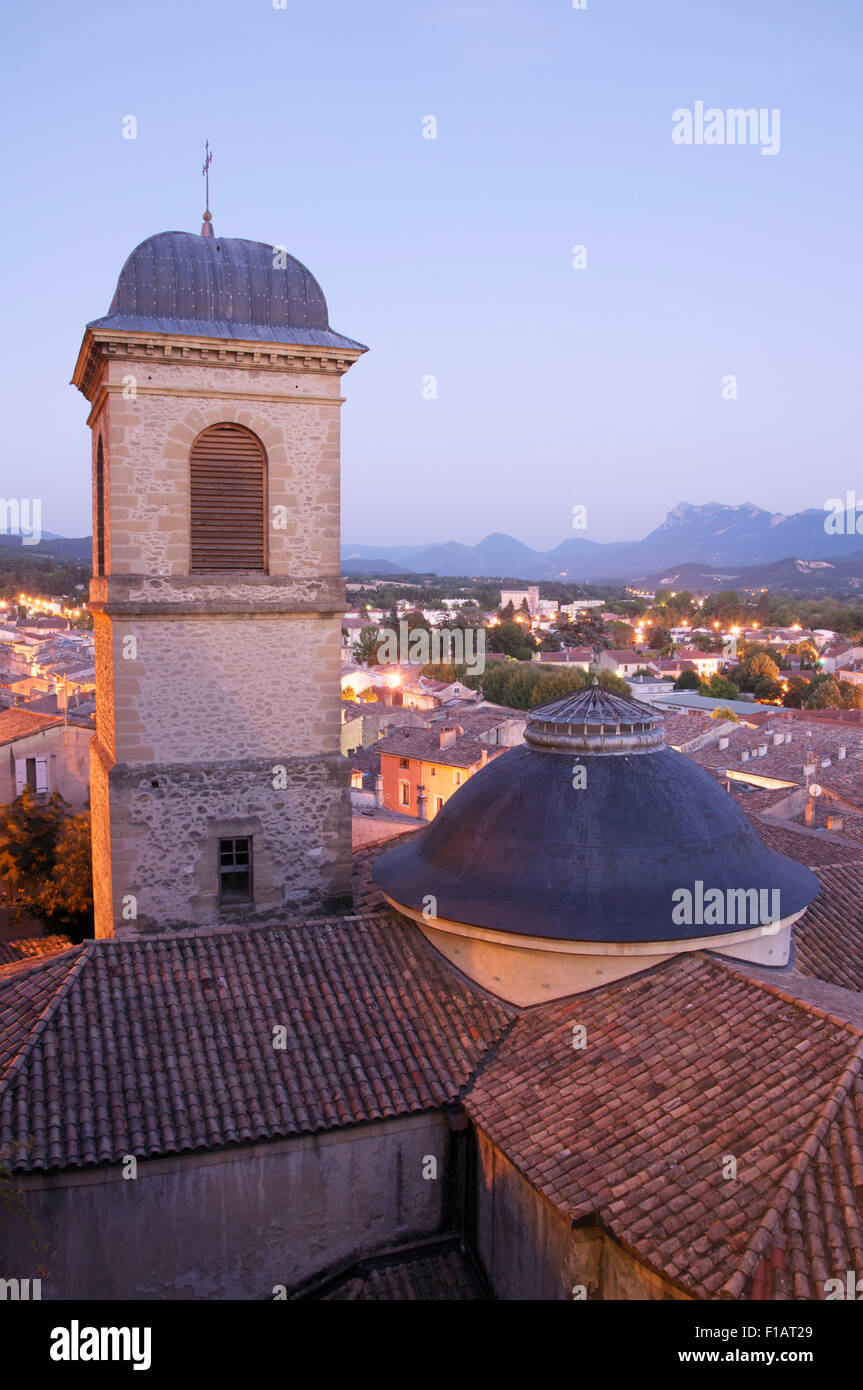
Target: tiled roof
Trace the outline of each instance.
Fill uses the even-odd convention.
[[[815,763],[817,780],[830,788],[834,783],[847,787],[841,795],[863,795],[863,752],[859,732],[808,723],[791,723],[781,718],[758,730],[739,728],[728,731],[729,745],[721,749],[713,743],[691,754],[698,763],[710,770],[726,768],[748,774],[802,785],[806,782],[805,766]],[[791,742],[774,743],[774,734],[791,735]],[[838,754],[842,744],[846,749],[846,757],[840,761]],[[764,755],[751,756],[766,744],[768,749]],[[742,751],[750,751],[749,760],[741,760]]]
[[[62,722],[59,717],[33,712],[25,708],[10,708],[0,712],[0,745],[7,744],[21,738],[44,730]]]
[[[390,909],[381,891],[371,878],[371,871],[375,861],[389,847],[385,842],[357,849],[352,855],[353,889],[354,910],[358,913],[376,913]],[[427,823],[408,831],[405,835],[399,836],[399,843],[405,842],[408,838],[421,833],[427,828]]]
[[[822,888],[794,928],[794,966],[796,971],[851,990],[863,991],[863,861],[834,868],[817,868],[816,872]]]
[[[19,938],[9,941],[0,941],[0,967],[7,965],[49,956],[71,948],[73,943],[67,936],[54,934],[48,936]]]
[[[663,723],[666,744],[686,752],[686,745],[689,741],[699,738],[706,733],[715,732],[717,739],[720,735],[723,720],[715,719],[703,711],[676,711],[665,716]]]
[[[374,746],[381,755],[386,754],[401,758],[411,758],[434,764],[464,768],[472,767],[480,763],[484,753],[490,758],[495,756],[495,748],[475,739],[460,737],[443,749],[440,745],[439,731],[420,727],[404,727],[398,729]]]
[[[455,1247],[441,1251],[404,1258],[393,1258],[386,1262],[364,1261],[348,1272],[342,1281],[322,1296],[322,1301],[345,1301],[368,1300],[395,1301],[471,1301],[484,1299],[484,1295],[467,1257]]]
[[[480,1073],[464,1103],[472,1119],[570,1223],[603,1228],[635,1256],[695,1297],[748,1297],[753,1278],[783,1222],[794,1223],[791,1201],[806,1174],[818,1175],[824,1155],[860,1185],[860,1129],[842,1130],[842,1106],[862,1067],[863,1032],[819,1008],[751,979],[711,957],[682,955],[656,971],[571,1000],[532,1008],[520,1017]],[[825,1247],[841,1193],[828,1189],[814,1215]],[[802,1251],[810,1278],[818,1280],[817,1245],[812,1242]],[[722,1176],[729,1155],[737,1161],[737,1177],[728,1181]],[[586,1047],[573,1046],[575,1026],[586,1028]],[[809,1201],[805,1187],[797,1201]]]
[[[81,961],[84,948],[80,946],[73,951],[47,959],[27,968],[11,968],[0,975],[0,1084],[20,1050],[23,1040],[31,1037],[49,1015],[52,1005],[62,988]]]
[[[780,824],[760,816],[753,816],[753,823],[764,842],[771,848],[813,869],[860,864],[863,859],[863,847],[843,840],[839,832],[811,830],[792,823]]]
[[[473,1072],[516,1013],[454,972],[415,929],[388,916],[275,928],[250,928],[130,942],[92,941],[45,964],[0,980],[0,1036],[7,1065],[0,1086],[0,1150],[12,1170],[37,1171],[116,1163],[127,1153],[145,1158],[320,1131],[441,1106],[459,1096]],[[286,1027],[286,1048],[274,1048],[274,1028]]]
[[[771,1243],[754,1275],[750,1297],[754,1299],[792,1299],[815,1300],[824,1298],[826,1281],[837,1278],[846,1286],[846,1271],[854,1271],[855,1281],[863,1264],[863,1110],[863,1089],[858,1082],[840,1103],[837,1115],[785,1207]]]

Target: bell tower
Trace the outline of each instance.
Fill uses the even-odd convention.
[[[87,325],[73,380],[92,406],[94,576],[90,593],[96,640],[97,730],[90,754],[96,936],[131,935],[320,915],[340,908],[350,896],[350,808],[347,766],[340,754],[340,642],[346,592],[339,572],[340,379],[366,348],[330,329],[324,295],[311,273],[281,248],[239,239],[219,239],[208,222],[203,236],[171,231],[144,240],[125,262],[108,315]]]

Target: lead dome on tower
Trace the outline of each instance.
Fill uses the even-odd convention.
[[[763,964],[784,965],[789,957],[791,926],[818,892],[818,879],[806,868],[765,846],[744,812],[714,778],[689,758],[665,745],[661,715],[636,699],[624,699],[595,684],[529,713],[524,744],[497,757],[450,798],[426,831],[379,857],[372,876],[392,905],[415,921],[444,954],[485,986],[520,1004],[577,991],[641,969],[681,950],[710,949]],[[697,910],[698,883],[704,891],[778,893],[779,921],[713,923]],[[683,889],[693,892],[694,921],[675,921],[675,893]]]
[[[87,326],[92,329],[159,332],[194,336],[365,350],[365,346],[334,331],[329,324],[326,300],[318,281],[302,263],[276,246],[249,240],[170,231],[148,237],[131,252],[121,271],[108,314]]]

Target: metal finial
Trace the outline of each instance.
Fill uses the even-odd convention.
[[[214,231],[212,225],[212,215],[209,209],[209,170],[213,157],[207,140],[205,146],[205,159],[202,170],[205,180],[205,210],[203,216],[203,223],[201,231],[201,236],[214,237]]]

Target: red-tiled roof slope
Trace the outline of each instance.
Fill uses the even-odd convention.
[[[826,831],[814,831],[791,823],[780,824],[757,815],[752,817],[753,824],[764,842],[771,848],[813,869],[847,865],[852,866],[863,862],[863,846],[843,839],[840,832]]]
[[[815,869],[822,888],[794,928],[794,969],[800,973],[855,991],[863,991],[863,861],[855,865]]]
[[[847,1271],[854,1271],[855,1283],[863,1266],[863,1087],[858,1081],[842,1102],[825,1140],[818,1149],[795,1191],[791,1195],[771,1244],[753,1278],[750,1298],[817,1300],[825,1298],[827,1281],[838,1278],[845,1287]]]
[[[30,1031],[31,1016],[12,1021],[6,1042],[18,1053],[0,1089],[0,1150],[12,1169],[34,1171],[118,1162],[124,1153],[148,1157],[319,1131],[440,1106],[457,1097],[478,1065],[516,1013],[460,978],[412,927],[373,917],[286,928],[252,928],[135,942],[93,941],[78,949],[76,967],[59,984],[43,1027]],[[0,981],[0,1018],[6,989],[23,990],[27,972]],[[274,1048],[274,1028],[286,1027],[286,1049]]]
[[[464,1103],[473,1120],[547,1199],[573,1224],[600,1225],[641,1260],[697,1298],[743,1297],[813,1156],[817,1154],[861,1064],[863,1032],[817,1008],[739,974],[714,958],[682,955],[655,972],[571,1000],[526,1010],[480,1073]],[[723,1179],[723,1165],[730,1154],[737,1160],[737,1179]],[[587,1028],[587,1047],[573,1048],[574,1025]]]
[[[84,947],[74,950],[23,968],[11,968],[0,975],[0,1083],[4,1079],[21,1050],[34,1035],[38,1025],[46,1019],[70,973],[81,959]]]
[[[355,1301],[360,1300],[405,1301],[475,1301],[483,1297],[466,1257],[457,1248],[373,1266],[361,1265],[349,1273],[343,1282],[322,1296],[322,1301]]]
[[[356,850],[352,857],[353,881],[353,898],[355,910],[359,913],[372,913],[388,910],[388,905],[377,885],[372,880],[371,873],[374,863],[379,856],[393,847],[392,841],[370,845]],[[402,844],[426,829],[425,824],[399,836],[398,843]]]
[[[8,708],[0,712],[0,744],[4,745],[62,723],[60,716],[32,712],[24,708]]]
[[[17,938],[10,941],[0,941],[0,966],[46,957],[71,948],[73,943],[67,936],[54,934],[49,936]]]

